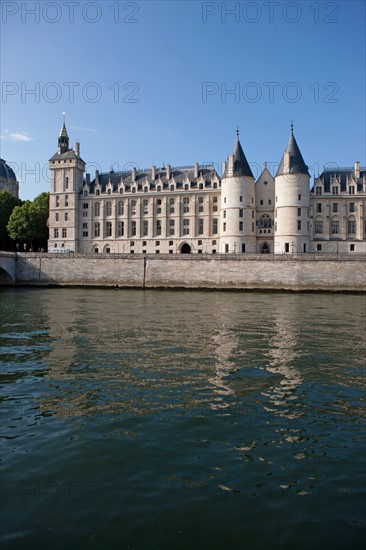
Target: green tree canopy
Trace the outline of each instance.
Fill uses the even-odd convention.
[[[45,192],[35,198],[33,202],[27,201],[22,205],[14,208],[7,225],[7,229],[10,236],[13,240],[18,240],[28,242],[33,249],[35,244],[41,245],[46,248],[46,243],[48,236],[48,229],[47,224],[49,208],[49,194]]]
[[[11,249],[15,246],[11,239],[7,230],[7,225],[10,217],[13,211],[16,206],[20,206],[22,202],[19,198],[15,197],[7,191],[2,191],[0,194],[0,250],[6,250]]]

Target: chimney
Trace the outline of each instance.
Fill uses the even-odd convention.
[[[285,152],[284,155],[284,168],[283,170],[285,174],[289,174],[290,172],[290,154],[289,152]]]
[[[154,164],[152,167],[151,179],[154,180],[156,179],[156,167]]]
[[[90,173],[86,173],[86,183],[89,187],[90,185]]]
[[[99,183],[99,170],[96,170],[95,173],[95,181],[98,185]]]
[[[234,172],[234,155],[230,155],[228,159],[228,165],[227,172],[227,176],[233,176]]]
[[[132,172],[132,180],[135,181],[136,179],[137,172],[135,167],[133,167]]]
[[[194,166],[194,177],[197,178],[198,178],[199,174],[199,167],[198,163],[195,163]]]
[[[360,178],[360,162],[358,161],[356,161],[354,166],[355,178],[358,179]]]
[[[224,177],[225,176],[226,168],[227,170],[227,165],[226,161],[223,161],[222,164],[221,169],[221,173],[222,171],[221,177]]]
[[[171,178],[171,165],[169,164],[167,164],[166,171],[166,176],[168,180]]]
[[[74,152],[77,157],[80,157],[80,144],[77,140],[75,143],[74,150]]]

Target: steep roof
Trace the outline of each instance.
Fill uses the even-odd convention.
[[[284,159],[285,153],[290,153],[290,165],[289,174],[305,174],[310,175],[308,171],[308,167],[305,163],[295,138],[293,133],[293,129],[291,127],[291,132],[289,140],[283,156],[280,163],[277,171],[275,176],[284,175]]]

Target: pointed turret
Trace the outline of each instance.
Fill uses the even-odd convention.
[[[225,175],[236,176],[245,176],[253,178],[254,177],[248,162],[243,151],[239,138],[239,131],[237,128],[236,135],[236,141],[232,155],[229,158],[228,166],[229,172]]]
[[[295,138],[293,132],[293,127],[291,124],[291,132],[289,140],[287,146],[283,155],[277,171],[276,176],[287,174],[305,174],[310,175],[308,171],[308,167],[305,163]]]
[[[58,139],[58,153],[60,154],[64,153],[69,150],[69,139],[64,120]]]

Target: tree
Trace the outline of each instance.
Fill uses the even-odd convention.
[[[0,250],[8,250],[14,248],[14,243],[9,235],[7,229],[7,225],[10,217],[13,211],[16,206],[20,206],[22,202],[19,198],[15,197],[7,191],[2,191],[4,192],[0,192]]]
[[[49,193],[43,193],[35,198],[33,202],[27,201],[21,206],[15,207],[10,217],[7,227],[8,233],[12,239],[23,241],[29,244],[34,251],[35,246],[46,248],[46,243],[48,236],[48,230],[47,223],[49,208]]]

